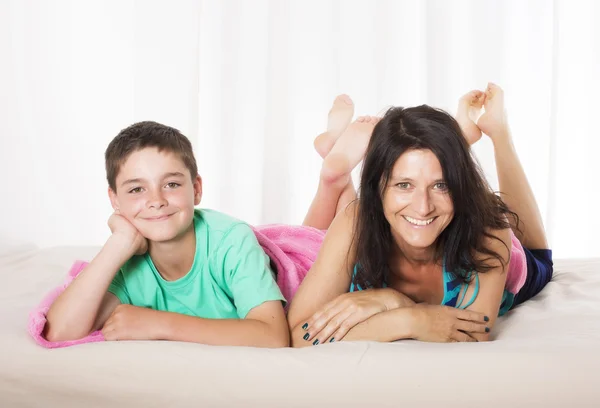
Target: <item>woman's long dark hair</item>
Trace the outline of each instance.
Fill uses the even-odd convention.
[[[454,208],[454,217],[437,239],[435,244],[435,261],[440,263],[444,260],[446,268],[467,282],[467,271],[485,272],[493,267],[486,262],[494,257],[505,264],[501,255],[485,247],[485,237],[494,238],[488,230],[510,228],[506,215],[511,216],[518,225],[518,218],[492,190],[486,180],[480,167],[471,154],[457,121],[445,112],[426,105],[410,108],[394,107],[389,109],[375,127],[365,156],[360,183],[358,213],[355,229],[355,236],[357,273],[354,282],[362,287],[382,287],[383,283],[389,281],[390,271],[389,265],[395,243],[391,233],[391,228],[384,214],[382,199],[396,161],[407,150],[424,149],[432,151],[440,162]],[[474,259],[475,252],[487,255],[484,259]]]

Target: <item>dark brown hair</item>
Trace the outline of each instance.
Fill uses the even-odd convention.
[[[144,121],[132,125],[124,129],[111,141],[106,150],[105,155],[106,176],[109,185],[112,190],[116,192],[116,179],[122,165],[131,153],[150,147],[156,148],[160,151],[166,151],[178,155],[190,173],[193,180],[198,173],[197,166],[191,143],[188,138],[181,133],[176,129],[156,122],[148,121]]]

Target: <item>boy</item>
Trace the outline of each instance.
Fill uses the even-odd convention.
[[[47,314],[46,338],[51,341],[73,340],[100,329],[107,340],[164,340],[185,341],[216,345],[238,345],[262,347],[284,347],[289,345],[289,333],[282,303],[285,299],[275,281],[266,256],[249,226],[224,214],[215,211],[193,208],[201,202],[202,187],[190,141],[176,129],[153,122],[141,122],[124,129],[109,145],[105,154],[109,196],[114,212],[108,222],[112,234],[99,253],[92,261],[53,303]]]

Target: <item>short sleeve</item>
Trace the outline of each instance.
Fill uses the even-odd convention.
[[[122,270],[119,270],[113,279],[113,280],[109,286],[108,291],[116,296],[122,304],[131,304],[131,300],[128,293],[126,289],[125,282]]]
[[[279,301],[286,302],[275,280],[273,272],[270,267],[269,259],[258,242],[251,228],[244,224],[236,224],[226,234],[219,246],[218,255],[215,260],[222,262],[221,266],[224,274],[224,281],[235,305],[239,318],[245,318],[249,311],[267,301]]]

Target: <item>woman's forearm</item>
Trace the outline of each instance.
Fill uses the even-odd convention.
[[[379,288],[377,289],[370,289],[358,292],[341,294],[335,301],[350,307],[348,303],[351,298],[357,297],[372,296],[381,307],[381,311],[364,321],[369,322],[374,316],[387,313],[400,309],[409,308],[415,305],[414,301],[405,295],[391,288]],[[321,331],[333,316],[330,316],[323,320],[322,315],[318,320],[315,328],[316,319],[321,312],[317,312],[317,314],[303,320],[290,329],[292,347],[304,347],[313,345],[327,340],[318,335],[324,335]],[[329,306],[328,308],[325,306],[329,310],[335,310],[335,307]],[[343,322],[337,321],[338,326]],[[405,314],[400,313],[400,318]],[[386,316],[397,316],[396,314]],[[315,339],[320,340],[315,343]],[[401,337],[405,334],[400,333]]]
[[[379,291],[382,293],[386,293],[389,299],[386,303],[388,310],[391,310],[401,308],[414,306],[416,303],[410,298],[404,294],[394,289],[390,288],[385,288],[381,289],[374,289]]]
[[[415,337],[413,330],[414,326],[415,310],[413,307],[403,307],[377,314],[353,327],[341,341],[370,341],[389,342],[404,339],[410,339]]]

